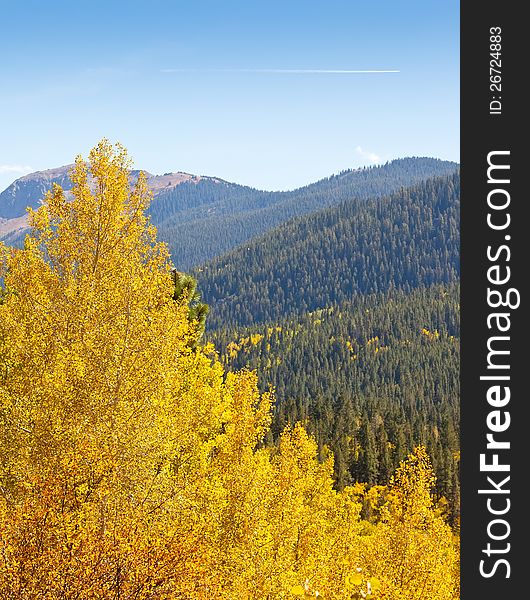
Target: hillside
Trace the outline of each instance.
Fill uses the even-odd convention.
[[[438,493],[448,498],[451,517],[457,522],[459,507],[458,458],[459,439],[459,173],[428,180],[385,197],[350,201],[291,220],[194,271],[205,301],[210,305],[207,338],[214,343],[229,369],[256,368],[262,390],[275,388],[274,440],[286,424],[302,420],[317,439],[323,457],[328,447],[334,453],[336,485],[343,486],[358,480],[382,484],[407,452],[418,443],[426,444],[438,477]]]
[[[219,350],[224,364],[232,370],[246,368],[257,369],[261,390],[275,389],[276,405],[272,432],[277,436],[286,424],[302,420],[315,436],[322,451],[326,445],[333,451],[335,459],[335,476],[339,487],[357,480],[373,483],[384,482],[414,444],[426,444],[438,475],[438,490],[450,500],[456,513],[459,493],[456,456],[459,445],[459,285],[451,284],[419,288],[408,294],[401,290],[357,296],[350,302],[269,324],[242,328],[223,327],[209,334],[209,338]]]
[[[455,172],[455,163],[428,158],[406,158],[393,161],[383,166],[346,171],[301,188],[288,192],[265,192],[232,184],[215,185],[209,180],[201,181],[197,186],[183,185],[157,197],[150,209],[159,230],[159,237],[168,243],[174,263],[179,269],[186,270],[199,265],[297,216],[303,215],[353,199],[366,199],[391,193],[430,177]],[[184,204],[186,210],[179,209]],[[158,210],[163,205],[164,211]]]
[[[459,272],[459,175],[455,174],[428,180],[389,196],[360,201],[354,200],[293,220],[206,264],[195,271],[203,297],[211,308],[209,327],[214,329],[220,326],[273,322],[291,314],[301,314],[353,299],[360,294],[389,291],[394,288],[410,291],[420,286],[457,281]]]

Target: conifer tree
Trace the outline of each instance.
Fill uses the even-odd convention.
[[[194,344],[201,338],[204,332],[206,324],[206,320],[209,310],[209,306],[201,301],[201,296],[197,288],[197,280],[188,274],[179,272],[175,269],[172,269],[171,275],[174,288],[173,299],[177,302],[184,300],[188,303],[189,311],[189,319],[196,331],[197,338]]]

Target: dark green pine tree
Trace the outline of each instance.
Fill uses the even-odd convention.
[[[371,485],[377,484],[379,480],[379,463],[374,431],[371,423],[367,420],[365,420],[362,425],[360,431],[361,450],[359,458],[359,465],[362,473],[364,473],[366,482]]]
[[[172,271],[172,278],[174,286],[173,300],[177,302],[185,297],[189,307],[188,318],[190,322],[195,325],[196,336],[192,346],[195,346],[201,338],[205,330],[206,320],[209,310],[208,305],[201,300],[201,296],[197,289],[197,281],[191,275],[179,272],[175,268]]]

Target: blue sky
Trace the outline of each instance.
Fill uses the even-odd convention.
[[[27,1],[19,3],[0,0],[0,57],[0,190],[26,171],[46,169],[68,163],[79,153],[84,155],[103,136],[126,145],[137,167],[157,174],[177,170],[219,177],[265,189],[290,189],[345,169],[412,155],[459,160],[459,2],[322,0],[192,1]],[[400,73],[333,73],[353,70],[396,70]]]

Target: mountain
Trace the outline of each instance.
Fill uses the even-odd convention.
[[[168,243],[175,265],[182,271],[199,265],[296,216],[302,215],[355,198],[360,200],[391,193],[432,176],[446,174],[455,171],[456,163],[429,158],[405,158],[393,161],[381,166],[346,171],[301,188],[287,192],[267,192],[210,177],[196,176],[180,172],[156,176],[148,173],[148,184],[155,195],[149,212],[162,240]],[[68,190],[72,186],[67,175],[71,165],[25,176],[19,179],[0,194],[0,237],[13,244],[20,243],[27,225],[24,215],[26,206],[37,207],[45,192],[55,181]],[[131,180],[135,179],[139,171],[132,171]]]
[[[74,165],[67,165],[58,168],[32,173],[18,179],[0,194],[0,238],[6,242],[15,245],[20,245],[26,233],[28,225],[26,210],[28,206],[35,210],[40,205],[45,194],[56,184],[60,185],[68,196],[73,184],[68,175]],[[152,192],[154,198],[163,198],[176,187],[184,183],[189,183],[192,188],[205,178],[181,172],[169,173],[162,175],[154,175],[145,171],[148,186]],[[130,175],[131,186],[135,183],[141,170],[131,170]],[[221,181],[214,178],[207,178],[214,184]]]
[[[267,192],[224,182],[215,185],[211,180],[200,181],[196,186],[183,185],[155,198],[151,210],[158,228],[160,238],[168,243],[175,265],[182,270],[188,270],[226,252],[258,235],[297,216],[303,215],[353,199],[362,200],[391,193],[430,177],[452,173],[458,167],[455,163],[429,158],[405,158],[392,161],[382,166],[345,171],[304,187],[287,192]]]
[[[67,193],[73,186],[69,174],[75,165],[71,164],[56,168],[32,173],[18,179],[0,194],[0,218],[5,221],[19,218],[25,215],[27,207],[38,208],[46,192],[50,190],[54,184],[59,184]],[[148,186],[153,193],[154,197],[165,194],[184,182],[191,182],[196,183],[201,180],[201,177],[181,172],[169,173],[162,175],[154,175],[145,171]],[[135,183],[141,170],[131,170],[130,175],[131,184]]]
[[[52,185],[55,183],[68,190],[72,187],[68,174],[73,165],[68,165],[57,168],[33,173],[24,176],[18,179],[0,194],[0,218],[5,219],[11,219],[23,216],[26,211],[26,207],[36,208],[47,191],[51,189]]]
[[[390,195],[366,200],[353,199],[333,207],[294,219],[205,264],[194,272],[205,301],[210,305],[209,327],[214,329],[220,326],[274,322],[283,317],[315,310],[353,299],[360,294],[383,292],[396,288],[407,292],[418,287],[457,281],[459,276],[459,175],[456,171],[452,175],[428,180]]]

